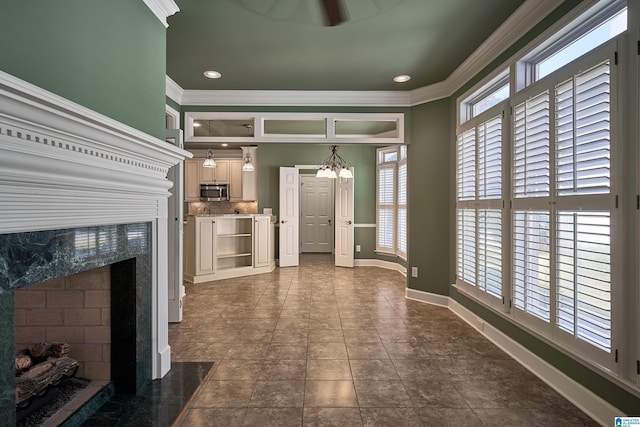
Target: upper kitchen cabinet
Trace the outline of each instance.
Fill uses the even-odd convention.
[[[202,160],[200,166],[200,178],[199,180],[201,184],[206,184],[210,183],[217,184],[229,184],[229,174],[230,160],[222,159],[214,159],[217,166],[214,168],[206,167],[202,166]]]
[[[261,142],[328,143],[355,143],[404,144],[404,113],[245,113],[213,112],[186,112],[185,117],[185,142],[196,142],[257,143]]]
[[[184,193],[185,201],[190,202],[196,202],[200,201],[200,170],[203,159],[186,159],[184,162],[185,165],[184,170]]]

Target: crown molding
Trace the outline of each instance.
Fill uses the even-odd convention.
[[[409,107],[452,96],[460,88],[486,67],[518,39],[529,31],[550,13],[562,4],[564,0],[527,0],[457,68],[446,80],[409,91],[276,91],[210,90],[185,90],[167,76],[167,95],[181,105],[204,106],[341,106],[366,107]]]
[[[181,105],[182,105],[182,100],[184,89],[178,85],[175,81],[168,76],[166,76],[166,95],[174,101]]]
[[[165,27],[168,27],[167,17],[172,15],[179,11],[179,8],[176,3],[172,0],[143,0],[145,4],[160,21]]]
[[[405,107],[409,105],[410,96],[409,92],[403,91],[294,91],[260,90],[251,91],[237,90],[183,90],[181,98],[181,105],[257,106],[372,106],[395,107]]]

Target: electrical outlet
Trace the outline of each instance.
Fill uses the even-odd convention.
[[[356,252],[361,252],[361,245],[356,245]]]
[[[411,275],[413,278],[417,278],[418,276],[418,267],[415,267],[415,266],[411,268]]]

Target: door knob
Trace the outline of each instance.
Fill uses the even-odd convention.
[[[331,219],[328,219],[328,220],[329,225],[332,221]]]
[[[345,222],[349,225],[353,224],[352,223],[352,222],[353,221],[349,220]]]
[[[286,220],[281,220],[282,225],[283,224],[287,222]]]

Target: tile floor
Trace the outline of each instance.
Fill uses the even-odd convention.
[[[187,286],[183,323],[170,325],[169,336],[174,362],[213,361],[214,365],[175,423],[179,426],[466,426],[598,426],[595,422],[550,388],[447,309],[405,299],[405,278],[397,272],[373,267],[335,268],[329,255],[302,255],[300,267],[277,269],[270,274]]]

